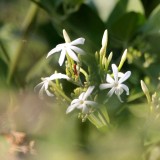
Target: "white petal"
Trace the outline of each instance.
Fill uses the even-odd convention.
[[[69,47],[77,53],[82,54],[86,53],[83,51],[83,50],[75,46],[71,46]]]
[[[106,80],[107,82],[113,84],[114,82],[113,78],[108,74],[107,73]]]
[[[84,100],[84,98],[83,98],[85,94],[85,92],[82,92],[79,97],[80,100]]]
[[[68,54],[74,61],[79,62],[79,60],[75,53],[68,47],[67,48],[67,52]]]
[[[56,47],[56,48],[60,48],[61,50],[65,48],[67,44],[68,43],[60,43],[62,44],[58,44]]]
[[[84,103],[82,104],[77,105],[77,109],[83,109],[83,108],[85,104]]]
[[[120,84],[121,88],[122,88],[126,91],[126,95],[129,95],[129,90],[128,86],[127,86],[124,84]]]
[[[44,84],[44,82],[42,82],[38,84],[34,87],[34,91],[39,90]]]
[[[86,105],[95,106],[97,105],[97,103],[93,101],[85,101],[85,103]]]
[[[113,75],[116,83],[117,81],[118,83],[118,69],[116,65],[114,64],[112,64]]]
[[[131,73],[132,72],[128,71],[124,74],[124,76],[120,78],[118,82],[121,83],[128,79],[130,77]]]
[[[45,90],[47,95],[51,97],[54,96],[51,92],[48,91],[50,90]]]
[[[73,104],[75,105],[71,105],[67,108],[66,113],[67,114],[74,110],[77,106],[77,104]]]
[[[114,87],[108,92],[108,96],[111,97],[115,91],[115,87]]]
[[[80,100],[79,99],[75,99],[71,102],[71,106],[72,105],[76,103],[80,103]]]
[[[120,95],[117,95],[117,96],[121,103],[123,103],[122,99],[121,99]]]
[[[94,86],[90,86],[85,93],[83,97],[83,100],[87,99],[87,98],[92,92],[95,87]]]
[[[44,87],[46,91],[48,89],[49,81],[50,80],[45,80],[44,83]]]
[[[82,111],[82,113],[87,114],[89,111],[89,107],[88,109],[87,105],[84,105]]]
[[[112,88],[113,86],[113,84],[105,83],[104,84],[100,84],[99,88],[102,90],[105,89]]]
[[[66,80],[70,79],[67,75],[59,73],[54,73],[56,74],[52,74],[50,77],[50,80],[61,79],[68,79]]]
[[[42,100],[43,99],[44,87],[44,85],[43,85],[40,90],[39,92],[39,96]]]
[[[70,43],[72,45],[84,44],[85,39],[83,38],[79,38],[75,40]]]
[[[59,64],[61,67],[63,63],[65,58],[66,52],[66,50],[64,49],[62,49],[59,60]]]
[[[63,36],[65,40],[65,42],[70,43],[71,41],[69,36],[65,29],[63,29]]]
[[[51,55],[62,50],[62,48],[60,47],[56,47],[54,48],[50,51],[49,52],[47,55],[47,58]]]
[[[119,96],[123,93],[123,89],[121,87],[117,87],[115,90],[115,94],[118,96]]]

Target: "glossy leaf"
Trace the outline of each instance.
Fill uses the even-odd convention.
[[[124,14],[122,17],[113,24],[111,25],[110,29],[110,33],[113,38],[114,36],[113,40],[119,41],[119,44],[120,46],[124,46],[124,48],[128,46],[127,45],[142,25],[144,24],[145,20],[144,16],[138,13],[133,12],[129,12],[129,13]],[[116,45],[113,46],[119,45],[116,42]]]

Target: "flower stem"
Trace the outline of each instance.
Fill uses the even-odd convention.
[[[68,102],[70,103],[72,101],[62,90],[58,87],[57,86],[55,83],[51,82],[51,84],[53,88],[54,89]]]
[[[102,118],[103,122],[105,122],[105,123],[109,128],[110,126],[107,120],[100,109],[98,111],[100,115]]]
[[[11,61],[10,63],[8,75],[7,80],[7,81],[9,84],[17,67],[19,60],[20,62],[20,57],[25,46],[26,42],[27,38],[28,40],[29,33],[31,30],[31,26],[32,28],[33,24],[35,21],[36,16],[38,12],[38,6],[34,4],[31,4],[31,5],[29,9],[28,13],[25,19],[24,24],[22,27],[22,36],[19,44],[15,51],[14,56]]]
[[[86,80],[87,82],[89,78],[88,79],[88,74],[87,73],[84,69],[80,68],[80,72],[85,76]]]

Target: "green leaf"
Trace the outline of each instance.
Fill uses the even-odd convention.
[[[110,15],[107,21],[107,25],[110,26],[117,21],[120,17],[126,13],[127,6],[128,2],[128,0],[119,0],[117,4]]]
[[[111,13],[107,21],[107,25],[110,27],[111,25],[117,21],[119,21],[123,15],[129,12],[134,12],[144,14],[144,10],[142,5],[140,1],[141,0],[119,0],[118,2]]]
[[[144,96],[144,93],[143,92],[139,92],[137,93],[131,93],[129,97],[128,98],[127,102],[131,102],[136,100],[139,99]]]
[[[141,36],[140,34],[140,39],[141,43],[137,42],[138,46],[139,44],[139,49],[143,51],[152,53],[156,53],[158,54],[160,50],[160,44],[159,46],[160,38],[160,3],[153,11],[150,16],[149,18],[141,30],[142,34]],[[141,48],[140,44],[143,42],[145,44],[143,48],[143,45]],[[159,57],[156,58],[158,58],[157,61],[159,61]]]
[[[59,18],[54,20],[57,21],[59,21],[59,19],[62,19],[66,17],[70,14],[77,11],[82,3],[85,1],[83,0],[39,0],[41,1],[37,0],[30,0],[32,1],[38,5],[38,6],[42,8],[51,16],[55,18]]]
[[[7,64],[8,64],[10,60],[8,54],[8,53],[5,46],[1,40],[0,41],[0,59],[1,59]]]
[[[160,4],[160,0],[141,0],[143,4],[145,11],[145,15],[148,17],[152,11],[152,9],[153,11],[155,7],[159,4]]]
[[[159,33],[160,27],[160,3],[153,11],[150,16],[144,27],[143,33],[144,32],[150,35],[151,34],[159,34],[160,36],[160,31]]]
[[[35,3],[40,7],[42,8],[49,13],[52,13],[52,10],[56,9],[54,8],[58,8],[58,7],[62,2],[64,0],[53,0],[55,1],[51,0],[30,0]]]
[[[3,88],[7,87],[6,78],[7,80],[7,70],[8,68],[6,64],[1,58],[0,56],[0,87],[2,91],[2,87]],[[1,51],[0,53],[1,55]]]
[[[129,13],[124,14],[122,17],[113,24],[112,24],[110,29],[110,33],[114,38],[115,39],[119,41],[121,46],[122,45],[125,46],[133,37],[139,29],[139,27],[140,27],[144,24],[145,20],[144,16],[138,13],[133,12],[129,12]],[[118,45],[117,43],[116,45]]]

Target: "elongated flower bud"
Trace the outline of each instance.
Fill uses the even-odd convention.
[[[118,70],[120,70],[121,69],[123,65],[126,60],[127,56],[127,50],[126,48],[121,58],[120,65],[119,63]]]
[[[106,49],[108,41],[108,32],[109,31],[105,30],[102,38],[102,46],[100,50],[100,53],[102,56],[105,55],[106,51]]]
[[[108,39],[108,32],[109,31],[105,30],[103,35],[102,42],[102,47],[107,47]]]
[[[141,83],[141,87],[143,91],[147,98],[149,105],[151,103],[151,99],[148,88],[147,87],[143,80],[141,80],[140,83]]]
[[[110,63],[112,59],[113,55],[113,51],[112,53],[111,51],[108,57],[108,63]]]
[[[63,29],[63,36],[65,40],[66,43],[70,43],[71,42],[70,38],[65,29]]]

